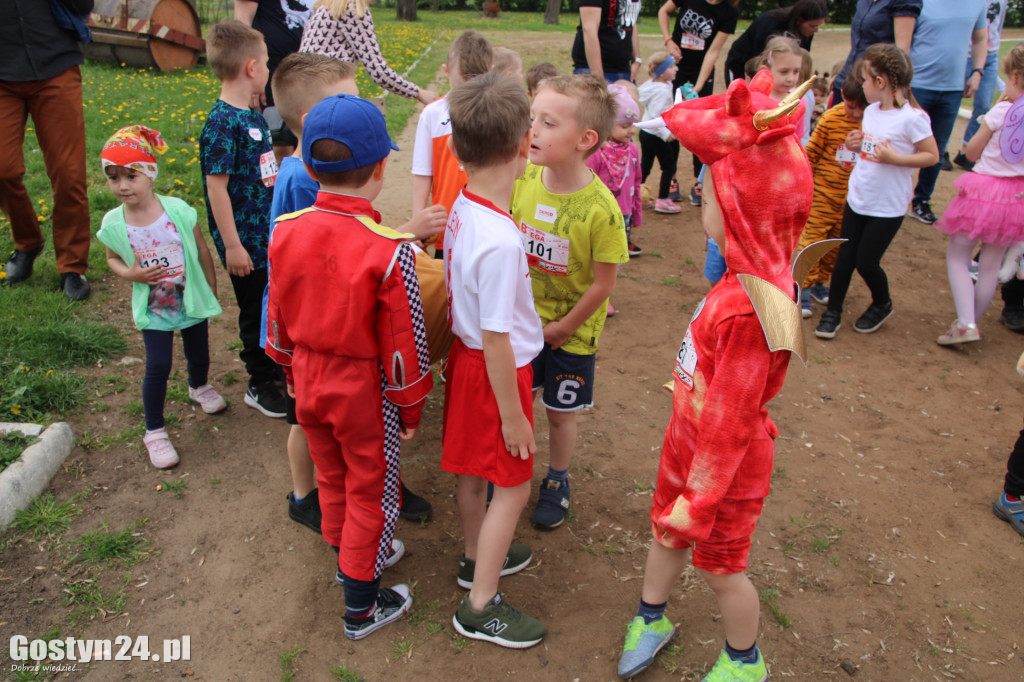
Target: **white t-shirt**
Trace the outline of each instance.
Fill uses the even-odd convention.
[[[859,158],[850,176],[847,200],[851,208],[859,214],[876,217],[896,217],[904,214],[913,195],[912,176],[917,169],[876,162],[872,153],[874,146],[884,140],[888,141],[895,152],[902,154],[911,154],[916,151],[915,144],[932,135],[929,117],[926,113],[907,104],[897,109],[883,111],[878,103],[872,103],[865,109],[862,125],[864,140]]]
[[[184,259],[182,241],[177,228],[165,211],[154,223],[146,226],[125,225],[130,245],[138,260],[139,267],[143,269],[159,264],[165,268],[165,274],[160,278],[175,284],[184,282]]]
[[[424,107],[419,116],[414,143],[412,162],[412,175],[429,176],[434,175],[433,158],[436,144],[446,144],[447,138],[451,136],[451,128],[447,96],[430,103]]]
[[[444,236],[445,276],[452,330],[468,348],[482,350],[482,330],[509,334],[517,368],[530,363],[543,347],[543,328],[534,304],[529,269],[521,235],[511,216],[488,201],[462,189],[450,212]]]

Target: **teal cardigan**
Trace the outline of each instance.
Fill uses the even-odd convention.
[[[197,211],[178,198],[156,195],[181,236],[184,258],[184,270],[186,285],[183,294],[184,311],[191,318],[204,319],[221,313],[222,309],[207,281],[199,259],[193,230],[197,220]],[[129,266],[134,263],[136,257],[130,245],[122,206],[108,212],[104,217],[97,237]],[[149,284],[133,283],[132,308],[135,324],[141,330],[149,327],[148,302],[150,291]]]

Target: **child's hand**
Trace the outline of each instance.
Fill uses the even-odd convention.
[[[543,330],[544,341],[550,345],[552,349],[557,349],[565,343],[571,335],[572,331],[566,331],[562,329],[561,321],[554,321],[547,324]]]
[[[876,161],[880,163],[892,164],[899,155],[892,147],[888,140],[884,140],[884,141],[877,143],[872,153]]]
[[[407,427],[403,425],[400,428],[398,433],[400,440],[411,440],[414,436],[418,427]]]
[[[860,152],[863,139],[863,131],[856,130],[849,133],[848,134],[845,141],[845,146],[851,151],[858,153]]]
[[[248,276],[253,270],[252,260],[243,245],[239,244],[235,246],[230,246],[226,248],[226,263],[229,274],[240,277]]]
[[[156,285],[164,275],[165,268],[158,263],[146,268],[139,267],[139,261],[137,258],[135,263],[128,269],[124,276],[127,280],[148,285]]]
[[[506,449],[513,457],[517,456],[525,461],[530,455],[536,451],[536,447],[533,430],[525,414],[520,413],[518,417],[510,422],[502,421],[502,433]]]
[[[420,88],[417,95],[416,99],[420,102],[425,105],[430,103],[437,99],[436,93],[428,89]]]
[[[410,221],[403,226],[400,231],[411,233],[415,236],[416,240],[422,241],[443,231],[447,220],[447,211],[443,205],[437,204],[418,211]]]
[[[287,396],[293,399],[296,397],[295,391],[294,384],[288,383],[286,385]]]

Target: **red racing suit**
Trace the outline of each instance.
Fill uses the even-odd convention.
[[[388,556],[399,510],[400,427],[418,427],[423,400],[433,387],[413,248],[406,240],[412,237],[377,224],[380,217],[367,199],[321,190],[313,207],[279,217],[269,250],[270,274],[267,354],[284,368],[288,383],[296,388],[296,416],[305,433],[317,472],[324,539],[339,549],[339,567],[346,576],[363,581],[378,579]]]

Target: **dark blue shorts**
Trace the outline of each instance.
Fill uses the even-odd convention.
[[[545,407],[552,410],[567,412],[593,407],[593,386],[596,362],[596,355],[579,355],[559,349],[553,349],[546,342],[541,352],[532,362],[534,376],[533,383],[533,391],[543,389],[541,400]]]

